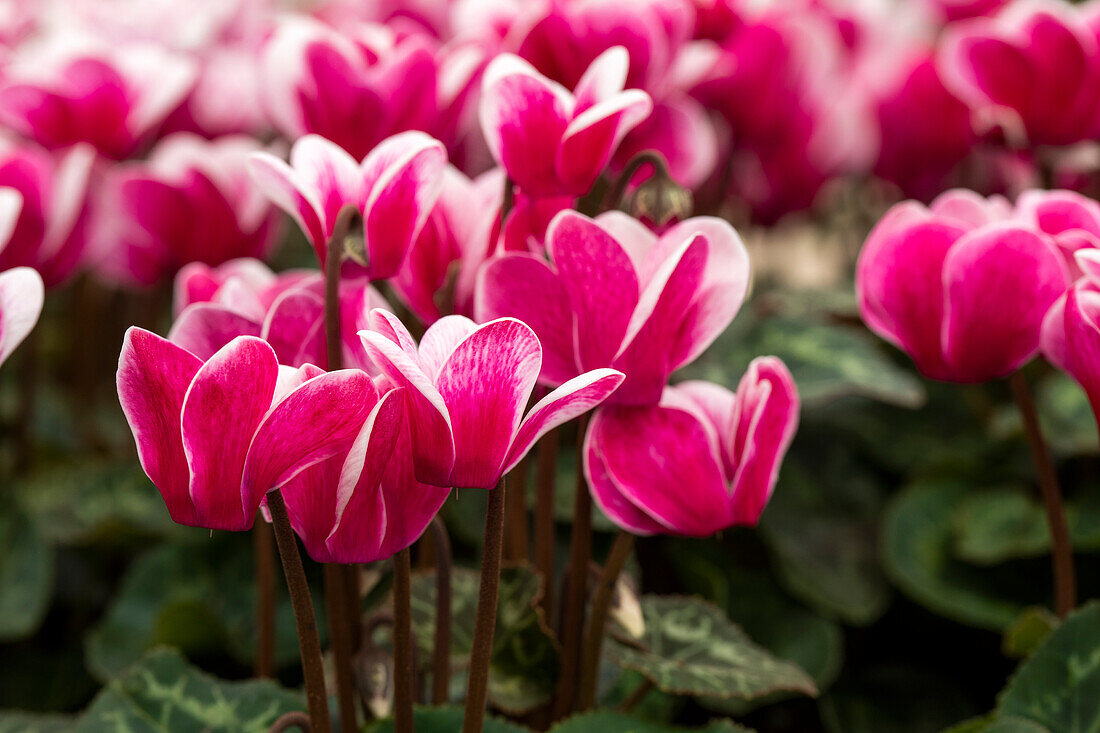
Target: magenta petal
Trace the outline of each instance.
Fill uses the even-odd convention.
[[[322,204],[316,193],[303,188],[294,171],[287,163],[267,153],[253,153],[249,160],[249,170],[252,178],[261,191],[278,207],[291,216],[309,239],[319,257],[322,257],[327,238],[326,225],[322,218]]]
[[[386,558],[411,545],[418,539],[451,493],[450,487],[441,487],[422,483],[416,479],[413,462],[413,452],[410,432],[406,429],[400,433],[382,480],[382,496],[386,517],[384,537],[378,551],[379,558]]]
[[[1094,413],[1100,418],[1100,371],[1097,367],[1100,362],[1100,330],[1098,326],[1100,315],[1100,294],[1094,291],[1071,289],[1067,294],[1065,308],[1066,366],[1069,373],[1082,387],[1087,394]]]
[[[189,494],[190,473],[181,435],[180,416],[189,385],[203,363],[187,351],[148,331],[133,327],[127,330],[120,356],[116,380],[120,403],[134,436],[141,466],[162,495],[173,521],[190,526],[203,526]]]
[[[632,89],[623,92],[583,112],[571,122],[564,133],[555,163],[555,172],[567,191],[580,195],[586,192],[607,165],[623,137],[646,118],[652,109],[652,101],[648,94],[642,90]]]
[[[266,492],[283,484],[306,467],[347,450],[379,397],[368,374],[357,370],[341,370],[323,374],[307,381],[270,409],[255,433],[244,469],[243,489],[246,500],[257,504]]]
[[[390,518],[382,500],[381,482],[388,463],[393,457],[394,446],[404,426],[404,408],[402,395],[395,391],[386,394],[371,411],[351,445],[341,471],[337,488],[334,523],[325,543],[330,553],[330,562],[372,562],[381,558],[379,551]]]
[[[235,339],[219,351],[199,368],[184,399],[181,415],[181,429],[184,449],[191,475],[190,493],[201,526],[212,529],[243,530],[251,526],[263,492],[252,495],[242,491],[242,478],[253,435],[271,404],[278,377],[278,362],[270,346],[258,338],[243,336]]]
[[[442,318],[428,328],[421,340],[418,352],[422,366],[429,379],[436,381],[440,370],[447,359],[459,344],[478,328],[477,324],[465,316],[453,315]]]
[[[526,324],[514,319],[505,318],[483,325],[459,344],[441,368],[437,384],[450,415],[455,448],[455,462],[450,485],[462,488],[493,488],[503,473],[504,463],[541,367],[541,348],[535,334]]]
[[[609,519],[622,529],[637,535],[652,535],[666,532],[666,527],[652,518],[629,500],[608,472],[597,437],[604,429],[596,426],[604,419],[612,419],[602,417],[603,410],[598,410],[595,415],[584,441],[584,470],[589,489],[595,502]],[[606,408],[613,411],[617,408]]]
[[[343,455],[336,455],[306,468],[284,484],[281,490],[287,509],[289,521],[296,534],[301,538],[309,556],[316,562],[336,562],[326,543],[327,538],[332,530],[335,516],[336,490],[343,462]],[[369,521],[369,514],[364,511],[363,522]]]
[[[954,381],[982,381],[1007,375],[1031,358],[1038,350],[1042,320],[1048,309],[1064,291],[1067,284],[1063,262],[1053,246],[1031,230],[1010,226],[993,225],[965,235],[949,252],[944,263],[945,308],[943,332],[944,359],[949,363]]]
[[[1063,294],[1055,301],[1047,312],[1043,319],[1040,332],[1040,346],[1042,354],[1051,364],[1064,371],[1068,371],[1068,365],[1066,349],[1065,313],[1067,294]]]
[[[384,336],[399,347],[402,352],[419,368],[420,364],[418,349],[415,341],[404,325],[397,316],[385,309],[376,308],[371,310],[368,320],[370,330]]]
[[[261,325],[249,318],[222,306],[209,303],[196,303],[184,309],[173,324],[168,336],[169,340],[205,361],[238,336],[261,337]]]
[[[514,317],[528,324],[536,333],[543,347],[543,362],[541,381],[557,386],[578,374],[575,352],[573,316],[567,291],[559,278],[546,261],[533,255],[515,253],[493,258],[482,267],[476,284],[474,310],[477,319],[481,322],[503,317]]]
[[[700,412],[711,425],[716,436],[733,436],[736,431],[738,415],[736,410],[737,400],[735,393],[721,385],[701,380],[687,380],[667,389],[665,394],[675,393],[679,397],[688,400],[692,407]],[[722,452],[725,476],[732,478],[736,469],[735,458],[727,445]]]
[[[284,292],[276,298],[268,312],[262,327],[262,337],[271,344],[281,364],[297,366],[307,363],[327,366],[327,360],[324,327],[324,298],[309,290],[297,289]]]
[[[732,437],[732,452],[737,469],[732,479],[732,518],[737,524],[756,525],[775,487],[781,462],[796,432],[799,420],[800,400],[793,378],[781,360],[775,357],[760,357],[752,361],[737,389],[737,427]]]
[[[598,450],[608,474],[631,503],[672,533],[693,536],[708,536],[732,524],[727,486],[710,437],[696,415],[682,410],[660,406],[600,409],[592,426],[591,444]]]
[[[602,368],[587,372],[566,382],[537,403],[523,421],[508,453],[504,473],[511,471],[541,436],[550,430],[569,421],[602,403],[623,382],[624,374],[611,369]]]
[[[42,279],[36,271],[28,267],[17,267],[0,273],[0,365],[4,362],[33,329],[40,315],[44,302],[44,287]]]
[[[360,331],[360,336],[368,356],[386,378],[397,387],[405,387],[405,403],[412,435],[416,470],[419,480],[438,486],[448,486],[455,459],[455,444],[452,437],[451,420],[448,407],[439,391],[417,362],[391,339],[374,331]]]
[[[621,245],[596,222],[575,212],[565,211],[555,217],[547,232],[547,248],[567,292],[573,312],[573,322],[578,364],[582,370],[609,366],[618,352],[639,299],[639,281],[630,257]]]

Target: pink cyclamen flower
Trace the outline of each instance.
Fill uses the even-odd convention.
[[[1100,290],[1095,283],[1088,284],[1082,283],[1069,290],[1056,315],[1061,319],[1058,330],[1060,340],[1050,341],[1044,333],[1044,353],[1050,360],[1076,380],[1085,391],[1095,416],[1100,422]],[[1100,275],[1100,258],[1093,257],[1092,265]]]
[[[368,354],[385,376],[406,390],[416,476],[421,482],[448,487],[493,488],[504,474],[513,469],[542,434],[599,404],[622,383],[623,374],[610,369],[595,369],[570,380],[540,401],[523,417],[542,365],[542,348],[534,332],[522,322],[506,317],[479,326],[461,315],[442,318],[427,330],[418,347],[396,316],[378,309],[371,314],[372,329],[359,332]]]
[[[157,127],[183,100],[196,78],[196,67],[190,59],[152,45],[132,44],[113,46],[75,42],[58,37],[19,51],[6,71],[4,83],[0,87],[0,122],[47,148],[64,148],[79,142],[89,143],[105,156],[118,159],[130,156],[154,134]]]
[[[484,74],[480,110],[481,127],[492,155],[518,186],[532,196],[542,197],[565,195],[579,196],[587,192],[610,160],[622,138],[650,114],[652,104],[649,95],[640,89],[623,90],[630,62],[625,48],[616,46],[601,54],[587,69],[572,94],[559,84],[538,73],[529,63],[512,54],[501,54],[490,63]]]
[[[979,382],[1006,376],[1027,362],[1038,351],[1041,323],[1048,309],[1065,290],[1069,276],[1056,246],[1045,234],[1013,222],[1008,204],[997,197],[986,200],[968,191],[950,191],[937,198],[929,208],[911,200],[894,206],[870,233],[857,263],[856,286],[862,317],[869,328],[908,353],[925,376],[950,382]]]
[[[91,146],[78,145],[64,152],[51,153],[31,144],[19,144],[9,141],[0,141],[0,188],[21,199],[21,206],[13,227],[6,235],[0,231],[0,270],[20,266],[31,266],[40,273],[47,287],[59,285],[66,281],[82,263],[90,240],[88,193],[95,155]]]
[[[183,266],[194,261],[214,266],[238,257],[266,257],[278,236],[279,213],[250,180],[248,169],[249,156],[263,148],[252,138],[231,135],[211,142],[189,133],[177,133],[161,140],[147,161],[119,165],[112,173],[115,216],[111,225],[117,245],[100,263],[100,270],[120,280],[150,285],[177,272]]]
[[[44,288],[42,280],[36,271],[27,267],[19,267],[0,272],[0,365],[4,362],[34,328],[42,309],[44,301]]]
[[[257,337],[237,337],[205,361],[153,333],[134,327],[127,331],[119,362],[117,384],[120,402],[134,435],[142,467],[162,495],[173,521],[185,525],[237,531],[250,528],[265,493],[284,484],[305,468],[349,448],[377,400],[368,375],[356,369],[324,373],[310,364],[298,370],[279,366],[273,349]]]
[[[1079,250],[1100,248],[1100,203],[1075,192],[1066,190],[1027,190],[1017,198],[1015,210],[1016,218],[1027,225],[1050,236],[1061,252],[1074,279],[1082,274],[1073,255]]]
[[[545,351],[541,377],[546,384],[560,384],[582,372],[599,367],[611,367],[626,374],[625,382],[610,399],[617,404],[657,404],[672,372],[697,358],[729,324],[742,304],[749,284],[749,257],[739,237],[729,224],[717,218],[696,217],[681,222],[659,237],[637,221],[619,212],[609,212],[592,220],[572,211],[557,215],[547,233],[547,249],[551,262],[532,254],[510,253],[491,260],[480,273],[475,296],[475,311],[480,320],[509,316],[519,318],[536,330]]]
[[[1067,145],[1093,137],[1100,108],[1100,49],[1081,12],[1067,3],[1038,0],[1027,0],[1009,5],[993,19],[981,18],[950,26],[942,43],[939,62],[947,85],[981,115],[985,125],[1002,124],[1013,143]]]
[[[405,417],[402,390],[390,390],[380,397],[349,449],[304,470],[282,488],[290,523],[302,540],[310,556],[317,562],[363,563],[384,559],[409,546],[417,540],[450,494],[451,488],[432,486],[418,482],[414,476],[411,437]]]
[[[708,536],[731,526],[756,524],[774,489],[782,459],[796,431],[801,403],[793,379],[781,361],[773,356],[754,359],[735,392],[710,382],[690,381],[666,389],[659,405],[639,407],[603,406],[595,414],[584,444],[584,470],[594,499],[608,517],[624,530],[640,535],[665,534]]]
[[[374,280],[392,277],[401,266],[439,196],[447,154],[441,143],[421,132],[404,132],[384,140],[359,163],[334,143],[316,135],[308,135],[295,142],[290,153],[290,165],[267,153],[253,153],[251,164],[252,177],[268,197],[295,220],[311,242],[323,266],[326,256],[326,246],[344,206],[354,206],[362,218],[364,242],[368,260],[367,276]]]
[[[184,267],[176,281],[177,317],[168,335],[169,340],[206,360],[237,336],[256,336],[272,345],[280,364],[295,367],[307,364],[328,368],[327,348],[324,323],[324,282],[321,273],[311,270],[292,270],[276,275],[258,260],[235,260],[213,269],[197,263]],[[356,332],[366,327],[370,309],[390,306],[365,278],[342,278],[339,291],[344,365],[374,372],[362,349]]]
[[[304,16],[284,19],[264,49],[260,69],[261,99],[274,126],[291,140],[312,133],[333,141],[359,160],[386,137],[408,130],[433,131],[437,110],[437,70],[433,51],[420,36],[401,36],[386,26],[367,23],[352,23],[342,26],[346,34]]]

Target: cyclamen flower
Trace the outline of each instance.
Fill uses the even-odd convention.
[[[311,364],[324,368],[328,367],[327,348],[324,323],[324,281],[319,271],[293,270],[276,275],[258,260],[234,260],[214,270],[196,262],[182,270],[176,282],[177,317],[167,338],[185,348],[202,359],[207,359],[237,336],[256,336],[272,345],[280,364],[295,367]],[[339,291],[344,365],[374,371],[361,349],[357,332],[365,327],[370,309],[389,306],[384,298],[363,278],[342,278]]]
[[[442,318],[427,330],[418,347],[400,321],[388,312],[377,310],[371,313],[372,330],[359,332],[368,354],[383,374],[399,387],[404,387],[410,423],[416,478],[424,483],[446,487],[493,488],[504,474],[513,469],[542,434],[598,405],[619,386],[624,375],[609,368],[588,371],[558,387],[523,416],[542,365],[542,348],[534,332],[522,322],[506,317],[479,326],[461,315]]]
[[[1012,221],[1008,203],[996,197],[986,200],[968,191],[950,191],[937,198],[928,208],[911,200],[894,206],[870,233],[857,263],[856,286],[862,317],[870,329],[907,352],[926,377],[953,382],[978,382],[1009,375],[1033,357],[1039,348],[1040,328],[1047,310],[1065,290],[1069,276],[1056,246],[1046,235]]]
[[[537,72],[529,63],[512,54],[501,54],[490,63],[484,74],[480,107],[481,126],[491,154],[518,186],[532,196],[579,196],[587,192],[610,160],[622,138],[650,114],[652,104],[649,95],[638,89],[623,90],[630,61],[625,48],[617,46],[600,55],[582,76],[573,93]]]
[[[547,249],[551,262],[531,254],[510,253],[491,260],[480,273],[475,296],[475,311],[480,320],[509,316],[523,320],[537,333],[545,351],[541,380],[550,385],[560,384],[587,370],[609,366],[626,374],[625,382],[610,399],[617,404],[657,404],[672,372],[697,358],[729,324],[742,304],[749,284],[749,257],[738,235],[724,220],[700,216],[683,221],[658,237],[637,221],[619,212],[609,212],[591,220],[575,212],[562,212],[552,222],[547,235]]]
[[[310,556],[317,562],[363,563],[388,558],[417,540],[450,494],[451,488],[432,486],[418,482],[414,476],[411,437],[405,418],[403,390],[391,390],[381,395],[349,449],[307,468],[284,485],[282,492],[287,506],[290,523],[302,540]]]
[[[690,381],[666,389],[659,405],[640,407],[603,406],[595,414],[584,444],[584,469],[594,500],[611,520],[626,531],[641,535],[664,534],[708,536],[734,525],[756,525],[774,489],[782,460],[798,426],[800,401],[793,379],[781,361],[773,356],[754,359],[735,393],[710,382]]]
[[[128,157],[149,140],[155,129],[183,99],[196,79],[196,68],[189,59],[152,45],[132,44],[113,46],[76,42],[59,34],[56,38],[20,51],[5,72],[5,82],[0,87],[0,122],[47,148],[64,148],[79,142],[91,143],[103,156],[118,159]]]
[[[151,284],[176,272],[181,267],[194,261],[214,266],[239,257],[264,257],[269,253],[278,234],[279,215],[265,196],[253,186],[248,173],[249,156],[263,148],[251,138],[232,136],[209,142],[189,133],[175,133],[160,142],[146,162],[124,164],[113,171],[114,203],[118,210],[113,225],[117,248],[99,265],[101,270],[123,281]]]
[[[1080,10],[1066,3],[1026,1],[1010,4],[993,19],[980,18],[951,26],[942,42],[939,62],[947,85],[984,117],[984,122],[1005,125],[1010,141],[1018,145],[1066,145],[1094,137],[1100,105],[1100,49]]]
[[[32,268],[18,267],[0,272],[0,365],[5,361],[34,328],[42,309],[44,301],[44,287],[41,277]],[[0,217],[0,227],[4,224]]]
[[[1054,363],[1078,382],[1086,393],[1095,416],[1100,422],[1100,327],[1100,291],[1095,281],[1088,283],[1082,283],[1069,290],[1057,313],[1052,309],[1052,317],[1062,320],[1057,325],[1058,340],[1050,341],[1044,332],[1044,353]],[[1093,256],[1086,258],[1088,262],[1082,262],[1094,275],[1100,275],[1100,258]]]
[[[90,238],[88,194],[95,156],[94,150],[88,145],[78,145],[64,152],[52,153],[31,145],[5,141],[0,143],[0,190],[7,190],[21,199],[20,212],[8,222],[14,225],[6,236],[0,231],[0,270],[20,266],[30,266],[38,271],[47,287],[54,287],[66,281],[82,263],[88,249]]]
[[[1016,201],[1015,218],[1034,229],[1049,235],[1059,249],[1074,279],[1082,274],[1073,255],[1079,250],[1100,248],[1100,203],[1075,192],[1063,190],[1046,191],[1042,190],[1029,190],[1022,193]]]
[[[324,373],[309,364],[298,370],[279,366],[273,349],[264,341],[249,336],[235,338],[206,361],[154,334],[132,326],[126,333],[117,376],[119,399],[135,438],[141,465],[163,497],[173,521],[185,525],[228,530],[248,530],[266,492],[285,483],[307,467],[349,449],[377,400],[368,375],[356,369]]]
[[[386,137],[408,130],[432,131],[437,114],[437,70],[433,51],[418,37],[400,37],[387,26],[352,22],[344,34],[312,19],[297,17],[284,20],[264,49],[260,71],[262,101],[274,126],[291,140],[313,133],[330,140],[360,160]]]
[[[326,257],[326,244],[333,234],[338,216],[345,206],[356,207],[362,218],[364,242],[368,260],[366,275],[372,279],[383,279],[393,276],[401,266],[439,196],[447,155],[441,143],[420,132],[405,132],[384,140],[359,163],[338,146],[316,135],[308,135],[295,142],[290,153],[290,165],[267,153],[254,153],[250,162],[253,178],[265,194],[296,221],[311,242],[323,267]]]

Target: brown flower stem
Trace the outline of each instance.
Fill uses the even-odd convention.
[[[496,488],[489,491],[489,501],[485,524],[483,552],[479,591],[479,597],[475,623],[462,733],[480,733],[483,727],[486,711],[490,662],[496,620],[503,536],[505,493],[505,482],[503,477]]]
[[[313,604],[294,533],[290,525],[285,503],[278,488],[267,493],[267,501],[295,618],[309,714],[311,733],[331,733],[332,729],[326,694],[321,650]]]
[[[651,149],[639,152],[630,160],[609,191],[601,206],[601,211],[612,211],[620,206],[627,187],[635,175],[643,166],[648,165],[653,167],[655,175],[671,178],[666,160],[660,152]]]
[[[351,666],[352,650],[347,609],[343,569],[339,564],[331,563],[323,563],[325,599],[329,628],[330,648],[332,652],[341,729],[354,730],[356,726],[356,715],[353,671]]]
[[[254,670],[255,677],[269,678],[274,676],[275,625],[275,583],[274,556],[272,540],[272,531],[268,523],[261,518],[256,520],[252,531],[257,597],[257,645]]]
[[[451,582],[452,556],[449,537],[443,520],[437,516],[430,525],[436,573],[436,610],[433,646],[432,673],[432,705],[441,705],[447,703],[450,674],[451,612]]]
[[[591,499],[582,469],[582,449],[589,418],[585,414],[578,422],[576,477],[574,496],[569,570],[560,629],[560,636],[562,644],[561,670],[555,697],[553,719],[558,720],[567,716],[573,711],[576,698],[583,627],[587,594],[588,567],[591,554]]]
[[[629,713],[654,689],[655,685],[649,678],[645,678],[631,694],[620,704],[618,709],[620,712]]]
[[[297,711],[292,711],[284,714],[277,719],[269,729],[267,733],[284,733],[293,728],[297,728],[305,733],[311,733],[309,716],[304,713]]]
[[[543,581],[544,593],[541,603],[547,618],[551,618],[555,585],[554,560],[555,529],[554,514],[556,473],[558,449],[560,438],[559,429],[553,429],[542,437],[538,444],[536,459],[536,496],[534,549],[536,569]]]
[[[342,263],[345,255],[345,242],[352,223],[359,214],[353,206],[345,206],[339,213],[331,236],[327,243],[326,250],[325,275],[324,310],[327,359],[328,371],[334,371],[343,368],[339,290]]]
[[[506,497],[505,508],[505,531],[503,556],[506,561],[515,563],[526,562],[528,558],[528,543],[526,494],[528,461],[526,456],[510,474],[509,490]]]
[[[600,573],[598,584],[595,591],[582,649],[579,682],[579,694],[578,711],[583,712],[593,708],[596,701],[599,664],[607,618],[616,583],[625,563],[634,545],[634,536],[627,532],[620,530],[616,536],[606,561]]]
[[[1052,541],[1052,560],[1054,580],[1055,607],[1059,616],[1064,618],[1075,607],[1076,587],[1073,552],[1061,493],[1054,466],[1039,423],[1038,416],[1027,382],[1021,372],[1017,371],[1010,378],[1009,382],[1023,421],[1025,432],[1031,451],[1045,508]]]
[[[395,733],[410,733],[414,730],[413,711],[413,691],[415,668],[411,626],[411,563],[410,552],[407,548],[394,555],[394,583],[393,590],[394,608],[393,612],[394,624],[393,628],[395,691],[394,703]]]

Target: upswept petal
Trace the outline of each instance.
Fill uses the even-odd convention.
[[[341,210],[348,205],[359,207],[366,194],[359,166],[355,159],[339,146],[319,135],[308,134],[295,141],[290,151],[290,164],[297,186],[302,190],[311,192],[320,206],[318,212],[326,238],[331,235],[332,229]]]
[[[385,514],[385,533],[377,554],[382,558],[388,557],[413,544],[421,535],[451,493],[451,488],[428,485],[417,480],[414,471],[411,433],[406,425],[399,435],[382,479],[381,493]]]
[[[322,297],[307,289],[296,289],[284,292],[275,299],[264,320],[261,333],[262,337],[271,344],[281,364],[297,366],[307,363],[327,366],[326,359],[324,324],[324,302]]]
[[[661,402],[666,402],[666,396],[671,392],[689,401],[705,418],[713,426],[715,436],[732,436],[736,434],[738,414],[736,394],[723,386],[703,380],[688,380],[667,388]],[[735,458],[732,452],[732,444],[720,445],[723,463],[724,473],[728,480],[732,478],[736,470]]]
[[[507,316],[514,317],[528,324],[536,333],[543,348],[543,362],[540,380],[546,384],[558,385],[577,375],[579,370],[576,359],[574,341],[574,319],[568,292],[557,274],[543,258],[525,253],[509,253],[492,259],[481,268],[477,279],[474,298],[474,312],[476,319],[483,322]]]
[[[963,236],[945,257],[943,268],[945,306],[942,335],[944,359],[950,366],[955,380],[983,381],[1008,375],[1037,352],[1042,318],[1068,285],[1064,263],[1052,244],[1031,230],[1011,225],[990,225]]]
[[[0,273],[0,365],[4,362],[33,329],[39,318],[44,302],[44,287],[42,279],[36,271],[28,267],[16,267]]]
[[[251,177],[263,193],[279,208],[292,217],[309,239],[319,257],[322,257],[327,237],[327,224],[321,217],[323,207],[316,192],[303,188],[294,171],[286,162],[268,153],[258,152],[250,155],[248,164]]]
[[[619,387],[625,377],[622,373],[608,368],[600,368],[585,373],[566,382],[538,402],[523,420],[506,458],[504,473],[511,471],[526,454],[539,438],[555,427],[564,424],[599,405]]]
[[[442,318],[428,328],[421,339],[418,351],[422,367],[430,380],[434,383],[438,378],[441,367],[459,344],[479,327],[469,318],[458,315],[451,315]]]
[[[441,368],[437,384],[450,416],[455,448],[455,460],[450,485],[460,488],[493,488],[502,474],[505,460],[541,368],[541,348],[537,336],[526,324],[511,318],[502,318],[483,325],[461,342]]]
[[[613,46],[602,53],[588,66],[574,88],[575,106],[573,113],[575,117],[600,102],[617,94],[623,90],[626,83],[630,60],[629,53],[624,46]]]
[[[184,397],[180,418],[183,446],[191,476],[190,493],[200,525],[211,529],[242,530],[251,527],[262,493],[247,497],[242,490],[242,477],[254,434],[271,405],[279,370],[274,352],[266,342],[254,337],[242,336],[233,340],[215,354],[199,368]]]
[[[168,340],[190,352],[203,361],[210,359],[215,353],[239,336],[261,337],[261,326],[256,321],[224,307],[210,303],[195,303],[182,311],[173,324],[168,334]]]
[[[621,409],[612,406],[597,410],[585,438],[583,451],[585,477],[593,499],[607,517],[619,527],[633,534],[645,536],[659,534],[666,531],[666,527],[652,518],[627,498],[623,487],[619,486],[607,470],[598,437],[603,433],[604,427],[600,424],[606,420],[615,420],[615,411]]]
[[[195,356],[160,336],[132,326],[126,333],[120,355],[116,381],[120,404],[133,433],[141,466],[161,494],[174,521],[188,526],[201,526],[189,493],[190,472],[182,441],[180,415],[188,388],[203,363]]]
[[[562,135],[555,162],[555,172],[566,189],[578,195],[585,193],[607,165],[623,137],[648,117],[652,109],[652,101],[647,92],[631,88],[586,110],[571,121]]]

